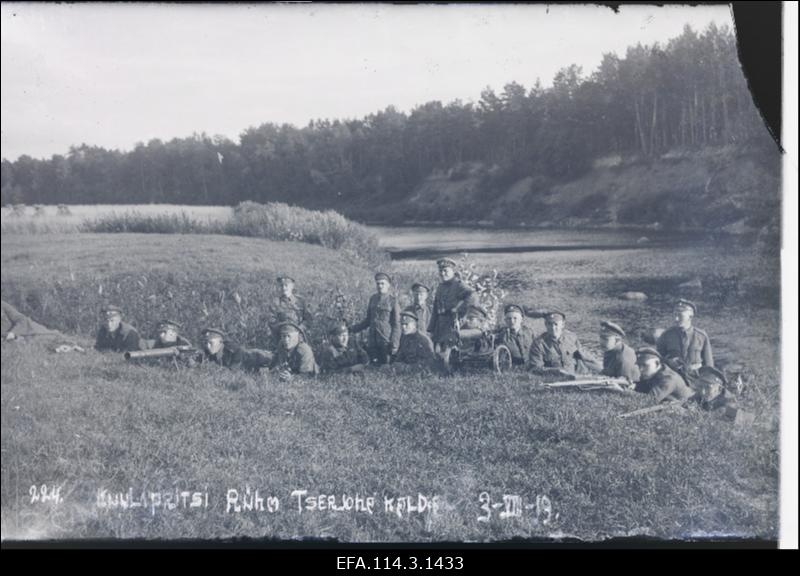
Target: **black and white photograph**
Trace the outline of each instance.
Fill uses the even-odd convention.
[[[655,545],[667,543],[797,547],[796,5],[768,1],[744,14],[732,4],[223,4],[2,2],[2,442],[1,513],[3,546],[110,543],[379,544]],[[462,570],[461,555],[350,556],[338,569]],[[746,66],[746,21],[774,23],[759,33],[760,45],[780,48],[753,71]],[[778,70],[765,101],[759,70]]]

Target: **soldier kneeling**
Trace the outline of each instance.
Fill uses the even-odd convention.
[[[433,344],[429,336],[419,331],[419,318],[414,310],[406,309],[401,314],[401,337],[398,351],[394,358],[394,366],[402,365],[432,369],[436,366],[437,359]]]

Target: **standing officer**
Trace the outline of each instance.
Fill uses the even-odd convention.
[[[398,351],[400,339],[400,309],[396,297],[390,293],[391,279],[387,274],[380,272],[374,276],[377,291],[370,298],[365,319],[351,327],[351,332],[355,334],[368,328],[367,351],[372,361],[381,364],[389,364],[391,357]]]
[[[278,295],[274,298],[269,310],[269,321],[273,342],[273,347],[277,347],[280,338],[278,330],[281,323],[286,322],[293,322],[307,330],[312,319],[305,300],[294,293],[295,287],[295,280],[289,276],[280,276],[276,278]]]
[[[429,287],[421,283],[417,282],[412,285],[412,293],[413,303],[406,309],[414,312],[418,319],[417,326],[417,332],[428,335],[428,327],[430,322],[431,314],[430,308],[428,304],[428,299],[430,291]]]
[[[451,350],[459,343],[458,326],[459,320],[465,316],[467,307],[471,305],[478,306],[478,297],[474,290],[462,282],[455,274],[456,263],[448,258],[443,258],[437,261],[441,283],[437,286],[434,297],[432,316],[429,325],[428,330],[436,351],[445,366],[449,366],[449,357]]]
[[[666,330],[658,339],[656,347],[666,363],[674,370],[679,373],[691,384],[697,375],[699,368],[703,366],[714,367],[714,361],[709,338],[706,333],[693,325],[693,319],[697,311],[696,305],[689,300],[679,299],[675,306],[675,325]]]
[[[617,378],[626,378],[633,383],[637,382],[641,376],[637,363],[636,353],[633,348],[627,345],[624,340],[626,336],[624,331],[618,324],[608,321],[601,321],[600,326],[600,338],[601,348],[604,349],[602,375]]]
[[[108,305],[102,310],[101,317],[101,325],[96,336],[95,350],[102,351],[127,352],[140,350],[140,338],[139,334],[135,328],[129,324],[122,321],[122,310],[118,306],[112,305]]]

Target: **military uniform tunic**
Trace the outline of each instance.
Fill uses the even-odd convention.
[[[603,368],[601,374],[607,376],[617,378],[626,378],[632,382],[637,382],[640,378],[640,372],[636,362],[637,359],[636,354],[632,347],[622,343],[620,348],[610,350],[605,352],[603,356]]]
[[[680,401],[688,399],[694,395],[693,390],[688,386],[683,378],[666,365],[662,365],[662,368],[647,380],[640,380],[635,389],[638,392],[649,394],[655,403],[659,403],[665,400],[674,401]]]
[[[583,364],[593,367],[598,364],[588,352],[584,350],[576,334],[564,328],[561,337],[557,340],[553,339],[548,332],[535,339],[531,345],[529,355],[529,363],[532,370],[539,370],[550,368],[561,369],[571,372],[585,371],[584,367],[577,361],[576,352],[583,358]]]
[[[356,343],[349,341],[347,347],[342,347],[331,344],[324,350],[321,356],[320,366],[323,372],[333,372],[346,369],[359,364],[369,365],[369,356],[363,348]]]
[[[309,345],[304,342],[300,342],[292,349],[288,351],[281,347],[275,354],[271,364],[269,368],[286,368],[293,374],[317,374],[319,370],[314,355],[313,351]]]
[[[232,342],[225,342],[222,350],[215,354],[211,354],[205,349],[203,353],[203,361],[215,363],[228,368],[235,369],[242,369],[248,371],[258,371],[258,369],[269,365],[273,358],[272,354],[265,351],[254,349],[247,349]]]
[[[455,345],[458,341],[458,334],[455,324],[456,319],[463,317],[467,306],[472,305],[478,306],[478,298],[476,293],[457,278],[441,283],[436,288],[431,319],[427,328],[433,343],[449,346]]]
[[[422,306],[412,304],[407,309],[416,315],[418,319],[417,328],[418,332],[428,335],[428,328],[430,323],[431,313],[429,306],[427,304]]]
[[[140,337],[137,331],[131,325],[121,321],[120,324],[114,332],[109,332],[105,326],[101,327],[98,332],[95,345],[95,349],[99,351],[106,351],[123,352],[136,351],[140,349]]]
[[[402,335],[399,349],[395,358],[395,362],[416,365],[432,366],[436,359],[433,344],[430,338],[426,335],[419,332]]]
[[[372,358],[377,358],[386,361],[391,353],[396,352],[399,346],[400,336],[400,309],[396,297],[390,294],[381,294],[375,293],[370,298],[368,305],[366,318],[361,322],[351,327],[351,333],[358,333],[368,328],[367,347]]]
[[[292,322],[302,327],[308,327],[312,319],[311,315],[304,299],[298,296],[286,297],[282,295],[274,299],[269,310],[269,325],[274,332],[278,325],[283,322]]]
[[[506,327],[499,329],[496,333],[496,344],[503,344],[507,346],[511,354],[513,365],[523,365],[527,364],[529,360],[530,348],[533,342],[533,333],[528,327],[523,325],[519,331],[513,332],[510,328]]]
[[[183,347],[192,347],[192,344],[185,338],[179,335],[174,343],[163,342],[159,339],[155,339],[152,343],[148,341],[148,348],[153,349],[158,349],[174,347],[182,346]]]
[[[658,351],[669,365],[674,369],[681,371],[688,370],[694,370],[690,367],[699,365],[713,367],[714,363],[709,337],[704,331],[694,327],[684,331],[680,326],[673,326],[665,331],[658,340],[657,345]]]

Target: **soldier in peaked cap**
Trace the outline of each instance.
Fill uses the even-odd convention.
[[[203,342],[203,352],[201,362],[209,362],[233,369],[241,369],[252,372],[256,372],[261,368],[269,366],[273,356],[269,351],[255,349],[248,349],[229,339],[225,331],[218,328],[209,327],[202,330]]]
[[[328,334],[329,343],[323,351],[320,360],[320,367],[322,371],[327,373],[338,372],[362,372],[370,363],[368,354],[356,341],[349,339],[349,330],[347,324],[343,322],[338,322],[329,329]]]
[[[535,339],[531,345],[529,355],[529,368],[534,372],[545,375],[554,374],[573,375],[577,373],[584,373],[601,370],[600,363],[587,351],[582,346],[576,334],[565,328],[566,317],[565,313],[558,309],[551,309],[544,313],[546,332]]]
[[[157,332],[157,337],[151,341],[147,341],[146,347],[156,349],[180,346],[192,347],[191,342],[180,334],[182,325],[176,321],[168,319],[164,319],[158,323]]]
[[[721,414],[724,419],[732,421],[738,424],[752,423],[753,417],[740,409],[735,397],[728,389],[728,382],[723,372],[713,367],[702,366],[698,371],[698,376],[695,382],[696,395],[691,399],[696,401],[702,410]]]
[[[401,314],[401,324],[402,334],[399,349],[393,361],[397,363],[433,368],[436,362],[436,356],[434,350],[433,344],[429,337],[418,330],[419,318],[413,309],[407,308]]]
[[[280,324],[279,328],[280,340],[280,345],[271,362],[270,368],[278,371],[280,378],[286,380],[291,379],[293,375],[316,375],[319,371],[312,348],[305,342],[305,334],[303,329],[298,323],[288,321]]]
[[[625,332],[618,324],[608,321],[601,321],[600,326],[600,345],[604,349],[602,375],[617,378],[626,378],[633,383],[639,381],[640,373],[636,361],[636,353],[633,348],[625,343]]]
[[[664,363],[661,354],[655,349],[647,347],[637,350],[637,362],[641,375],[635,390],[649,395],[655,404],[664,401],[681,401],[686,400],[693,396],[693,392],[685,382],[683,378]]]
[[[296,281],[290,276],[283,275],[276,278],[277,294],[270,305],[268,321],[272,334],[272,345],[277,348],[280,337],[277,329],[281,323],[288,321],[296,323],[305,329],[309,327],[312,319],[306,301],[294,293]]]
[[[428,299],[430,292],[430,288],[424,284],[417,282],[411,286],[412,298],[412,303],[407,309],[414,311],[418,319],[417,328],[418,332],[428,335],[428,328],[431,316],[431,310],[428,303]]]
[[[456,278],[456,263],[448,258],[442,258],[437,261],[441,283],[437,286],[434,297],[433,308],[428,330],[435,347],[435,351],[443,361],[444,366],[449,366],[447,361],[451,351],[459,342],[458,329],[458,323],[465,316],[468,305],[478,305],[478,297],[474,290],[462,282],[460,278]]]
[[[129,352],[139,350],[141,346],[139,333],[134,327],[127,323],[122,321],[122,310],[118,306],[112,305],[106,305],[101,312],[101,324],[97,334],[95,345],[95,349],[99,351]]]
[[[371,360],[380,364],[388,364],[392,356],[398,352],[400,340],[400,309],[396,296],[390,292],[392,286],[390,277],[382,272],[375,274],[376,293],[371,296],[368,304],[366,316],[361,322],[351,326],[351,333],[358,333],[364,330],[368,330],[366,348]]]
[[[700,367],[705,366],[714,367],[714,361],[710,341],[706,332],[694,326],[694,317],[697,312],[697,307],[693,302],[679,298],[674,307],[675,325],[666,330],[658,339],[656,347],[666,363],[674,370],[680,374],[691,384],[696,377]]]
[[[504,316],[505,326],[497,330],[496,335],[496,343],[507,345],[512,357],[512,364],[518,366],[523,366],[528,364],[530,348],[534,338],[530,328],[524,324],[525,311],[522,307],[516,304],[509,304],[504,307]]]

